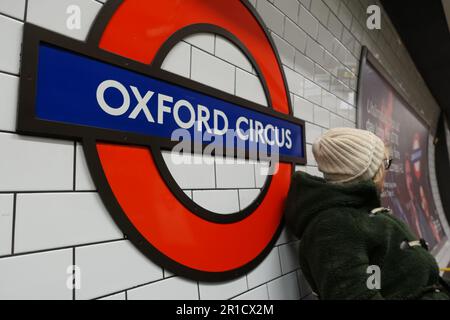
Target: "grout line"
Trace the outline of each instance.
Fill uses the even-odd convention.
[[[0,70],[0,74],[5,74],[11,76],[18,77],[21,75],[18,73],[14,73],[3,70]]]
[[[0,194],[9,194],[14,192],[18,194],[31,194],[35,193],[38,194],[57,194],[62,193],[60,194],[67,193],[74,193],[74,190],[70,189],[65,189],[67,190],[49,190],[51,191],[44,190],[46,191],[40,190],[34,190],[32,191],[28,190],[20,191],[22,190],[6,191],[0,191]],[[76,193],[96,193],[99,191],[95,190],[77,190]]]
[[[236,83],[237,79],[237,69],[238,68],[234,67],[234,95],[237,96],[237,89],[236,91],[237,87]]]
[[[190,58],[189,65],[190,63],[189,68],[189,79],[193,80],[192,79],[192,67],[193,51],[193,45],[189,44],[190,46]]]
[[[14,244],[15,242],[15,234],[16,216],[17,199],[17,195],[18,194],[14,193],[13,198],[13,215],[12,228],[12,232],[11,251],[11,255],[13,255],[15,250]]]
[[[53,251],[64,250],[74,248],[79,248],[96,245],[103,244],[112,243],[120,241],[124,241],[124,239],[122,238],[117,238],[119,239],[115,239],[100,241],[87,243],[58,247],[42,249],[22,252],[4,255],[0,256],[0,258],[10,258],[27,255],[41,253]]]
[[[197,280],[197,286],[198,296],[198,300],[201,300],[200,289],[200,284]]]
[[[217,165],[215,157],[214,159],[214,186],[215,184],[214,190],[224,190],[222,189],[218,189],[217,186]],[[210,189],[203,189],[206,190],[212,190]],[[192,199],[193,197],[193,192],[192,194]],[[232,189],[234,188],[229,188]],[[195,189],[198,190],[200,189]],[[194,189],[193,190],[194,192]]]
[[[25,6],[24,17],[24,21],[28,20],[27,19],[28,9],[29,4],[29,0],[26,0]]]
[[[283,276],[283,270],[281,261],[281,257],[279,247],[281,246],[276,246],[277,250],[277,253],[280,267],[280,271]]]
[[[126,292],[127,298],[128,296],[128,295],[127,291],[142,287],[148,285],[153,284],[166,279],[163,278],[159,278],[159,279],[148,282],[138,285],[130,287],[117,291],[116,291],[90,299],[91,300],[96,300],[100,299],[114,295],[124,292]]]
[[[238,294],[229,298],[228,300],[230,300],[240,296],[244,294],[268,284],[277,280],[283,277],[295,272],[296,273],[298,269],[293,270],[295,271],[291,271],[285,274],[282,274],[279,276],[272,278],[268,281],[258,285],[246,291],[242,292],[241,292]],[[270,296],[268,291],[268,293],[269,299],[270,301]],[[268,286],[267,285],[267,290],[268,290]]]
[[[237,191],[238,201],[238,206],[240,212],[242,210],[241,205],[240,198],[240,194],[239,189],[235,190]]]
[[[24,22],[24,20],[22,20],[19,18],[13,16],[4,12],[0,12],[0,16],[3,16],[10,19],[14,20],[23,24]]]
[[[75,247],[73,247],[72,258],[73,259],[72,266],[72,278],[73,276],[72,283],[72,287],[73,285],[72,291],[73,289],[72,296],[72,300],[76,300],[76,287],[78,279],[75,277],[77,276],[75,270],[76,272],[75,254]]]
[[[191,46],[191,50],[193,48],[199,51],[212,57],[222,61],[242,71],[250,74],[255,76],[261,81],[256,73],[255,74],[248,70],[241,67],[242,66],[236,65],[225,59],[215,55],[208,51],[195,45],[190,43],[183,40],[180,41],[183,42]],[[253,66],[247,56],[242,52],[241,51],[239,47],[235,46],[242,54],[247,60],[250,64],[253,68]],[[214,36],[217,34],[207,33]],[[234,45],[231,41],[230,43],[234,46]],[[214,51],[215,53],[215,48]]]
[[[73,191],[77,190],[76,189],[76,163],[77,147],[77,143],[78,142],[74,141],[74,147],[73,164]]]

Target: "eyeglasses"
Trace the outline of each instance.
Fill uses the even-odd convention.
[[[391,158],[386,159],[382,160],[384,161],[384,166],[385,170],[389,170],[390,166],[391,168],[392,161],[393,159]]]

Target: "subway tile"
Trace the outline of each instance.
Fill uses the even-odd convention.
[[[295,171],[307,172],[307,170],[306,166],[302,165],[296,165],[295,167]]]
[[[322,0],[315,0],[311,2],[311,7],[310,11],[322,24],[326,26],[327,24],[328,19],[329,11],[328,7],[324,4]]]
[[[7,255],[11,254],[12,244],[13,220],[13,210],[14,196],[11,194],[0,194],[0,256]]]
[[[206,51],[212,54],[214,54],[215,42],[215,35],[210,33],[198,33],[190,35],[182,40],[198,48]]]
[[[322,128],[316,125],[308,123],[305,124],[305,128],[306,142],[311,144],[315,142],[315,140],[319,138],[321,136],[322,132]]]
[[[285,227],[284,227],[280,234],[278,239],[276,243],[276,246],[287,243],[297,240],[295,236]],[[295,171],[300,171],[305,172],[306,170],[307,169],[303,166],[296,166]]]
[[[307,144],[306,147],[308,163],[306,164],[313,166],[317,166],[317,163],[314,157],[314,155],[312,151],[312,146],[311,144]]]
[[[330,112],[326,109],[319,106],[314,106],[314,123],[319,125],[325,128],[329,128],[330,124]]]
[[[346,102],[343,101],[338,99],[337,106],[337,114],[344,118],[348,118],[348,111],[350,107],[349,106]]]
[[[302,119],[306,121],[313,122],[314,120],[314,105],[310,102],[304,99],[294,95],[293,113],[295,117]]]
[[[314,79],[315,83],[324,88],[327,90],[331,89],[330,88],[331,77],[330,73],[318,65],[316,63],[315,68],[315,74]]]
[[[323,63],[324,61],[323,67],[329,72],[336,77],[337,77],[338,73],[338,70],[341,64],[336,58],[332,56],[329,52],[325,51],[324,54]]]
[[[298,25],[310,36],[313,38],[317,38],[318,28],[319,23],[318,20],[313,16],[312,16],[310,12],[302,6],[300,7]]]
[[[332,12],[337,13],[338,11],[339,5],[339,1],[341,0],[324,0],[324,1],[331,10]]]
[[[261,83],[258,77],[248,72],[244,71],[240,69],[236,69],[236,95],[245,99],[259,104],[264,106],[268,105],[267,101],[266,96]]]
[[[18,74],[20,67],[20,62],[21,48],[23,28],[23,23],[17,21],[11,18],[1,15],[0,16],[0,30],[5,30],[0,33],[0,43],[2,43],[2,50],[0,50],[0,71],[9,72],[9,73]]]
[[[116,301],[122,300],[126,300],[126,296],[125,292],[121,292],[116,294],[111,295],[98,299],[99,300],[118,300]]]
[[[240,209],[242,210],[249,206],[256,199],[260,193],[260,189],[240,189],[239,191],[238,189],[239,195],[239,199]]]
[[[256,188],[262,188],[264,185],[268,177],[269,167],[268,163],[267,162],[257,161],[255,164],[255,176]]]
[[[0,191],[20,191],[29,190],[33,191],[44,190],[71,190],[73,187],[73,155],[74,149],[73,142],[31,137],[20,136],[13,134],[0,133],[0,149],[9,151],[3,153],[0,159]]]
[[[193,201],[204,208],[213,212],[221,214],[229,214],[239,212],[238,190],[203,190],[201,191],[193,191]]]
[[[321,173],[318,168],[319,167],[313,166],[307,166],[307,168],[306,172],[311,175],[313,176],[322,177],[323,177],[322,171]]]
[[[308,38],[308,40],[306,50],[306,55],[318,64],[323,65],[323,62],[324,48],[313,39],[312,38]]]
[[[306,79],[305,78],[304,95],[305,99],[306,99],[316,104],[321,104],[321,93],[322,89],[317,85],[313,82]]]
[[[315,79],[314,78],[314,62],[299,51],[296,51],[295,56],[295,71],[299,73],[305,77],[311,80]]]
[[[350,73],[348,69],[343,65],[340,65],[340,67],[338,69],[337,77],[339,81],[348,86],[349,86],[349,77]]]
[[[288,19],[286,19],[285,22],[285,28],[284,39],[294,46],[298,51],[304,52],[306,47],[307,36],[305,32],[298,27],[295,23]]]
[[[221,36],[217,35],[215,45],[215,55],[234,65],[239,67],[252,73],[253,68],[250,62],[244,54],[239,48],[229,41]]]
[[[321,45],[327,50],[331,52],[333,48],[333,40],[335,39],[334,35],[329,32],[324,26],[320,25],[319,26],[318,31],[317,42]]]
[[[302,96],[303,96],[304,92],[304,79],[301,75],[294,71],[290,69],[285,67],[284,69],[287,82],[289,89],[289,91],[297,95]]]
[[[333,54],[339,61],[344,62],[346,57],[347,51],[348,51],[342,43],[336,39],[334,39],[333,42],[333,48],[332,52]]]
[[[89,191],[93,191],[97,189],[96,188],[92,178],[90,174],[85,156],[83,146],[77,143],[76,150],[76,157],[75,180],[75,190]]]
[[[281,271],[280,260],[277,246],[271,250],[271,251],[263,261],[254,269],[248,273],[247,277],[249,288],[254,288],[271,280],[281,275]]]
[[[262,285],[258,287],[245,293],[234,298],[231,300],[267,300],[269,299],[267,287],[266,285]]]
[[[353,21],[352,19],[352,24],[356,21],[364,21],[366,18],[366,13],[364,9],[362,7],[360,1],[349,1],[348,0],[347,5],[350,11],[354,17]]]
[[[9,257],[0,259],[0,300],[71,300],[73,290],[66,285],[72,276],[71,267],[73,263],[72,256],[72,249],[65,249],[39,253]],[[70,270],[70,275],[67,271]]]
[[[81,288],[76,291],[76,299],[90,299],[105,295],[150,282],[163,278],[162,269],[153,263],[128,241],[125,240],[95,245],[79,247],[75,249],[75,259],[76,265],[81,269]]]
[[[24,15],[26,3],[26,0],[4,0],[0,1],[0,13],[2,13],[15,18],[22,20],[24,20]]]
[[[299,0],[302,5],[306,8],[308,9],[311,8],[312,3],[311,5],[312,0]]]
[[[300,296],[296,274],[294,271],[277,279],[267,284],[268,286],[269,296],[270,300],[299,300]]]
[[[299,241],[298,241],[290,243],[279,246],[279,251],[281,264],[281,268],[282,274],[285,274],[295,270],[299,268],[300,267],[299,262]]]
[[[310,294],[302,298],[301,300],[311,300],[315,301],[319,300],[317,296],[313,293]]]
[[[272,39],[273,39],[282,63],[291,68],[294,68],[294,64],[295,54],[296,51],[295,48],[274,33],[272,33]]]
[[[183,190],[184,193],[191,199],[192,199],[192,191],[190,190]]]
[[[360,24],[360,23],[355,20],[353,20],[351,28],[352,35],[353,34],[357,40],[361,42],[363,38],[363,28]]]
[[[165,58],[161,66],[161,69],[165,70],[172,73],[188,78],[190,77],[190,70],[191,50],[191,46],[185,42],[180,41],[172,48]]]
[[[228,63],[227,63],[220,59],[193,47],[192,50],[192,55],[191,76],[192,80],[208,85],[231,94],[234,94],[235,82],[234,83],[235,73],[235,67]]]
[[[14,247],[16,253],[48,249],[123,238],[123,234],[116,225],[105,208],[99,196],[95,193],[86,193],[54,193],[18,194],[16,206],[15,239]]]
[[[216,183],[218,188],[255,188],[255,179],[253,167],[254,167],[253,163],[246,161],[233,161],[236,163],[228,163],[225,161],[216,161]]]
[[[10,75],[4,73],[0,73],[0,100],[2,101],[0,111],[0,130],[12,131],[16,131],[16,119],[18,99],[19,79],[18,77]]]
[[[127,291],[128,300],[199,300],[197,282],[179,277],[171,277],[171,278],[162,280]]]
[[[163,158],[170,172],[177,183],[182,189],[196,189],[213,188],[215,187],[214,158],[210,156],[195,155],[189,154],[181,154],[173,152],[162,152]]]
[[[350,11],[347,7],[343,2],[341,2],[338,11],[338,16],[341,22],[343,23],[346,28],[350,28],[351,27],[352,19],[352,15]]]
[[[336,38],[340,39],[343,31],[344,26],[334,14],[330,13],[328,21],[328,26],[327,24],[328,29]]]
[[[89,32],[91,25],[102,5],[96,1],[86,0],[28,0],[28,7],[26,21],[42,27],[65,35],[80,40],[84,40]],[[79,9],[80,15],[80,24],[79,28],[73,24],[74,18]]]
[[[324,90],[322,90],[322,106],[328,110],[332,112],[336,113],[337,103],[337,97],[332,94]]]
[[[284,17],[283,13],[276,8],[269,2],[266,0],[258,0],[257,3],[257,8],[256,6],[258,12],[261,16],[267,27],[279,35],[282,36],[283,33]]]
[[[287,16],[292,20],[296,22],[297,22],[298,18],[299,6],[298,0],[274,0],[274,5],[278,8]]]
[[[310,295],[312,292],[312,290],[308,282],[303,274],[301,270],[297,270],[297,276],[299,285],[300,295],[302,297],[304,297]]]
[[[351,106],[348,111],[348,120],[352,122],[356,122],[356,108]]]
[[[346,66],[351,69],[353,73],[357,73],[356,72],[358,69],[358,61],[353,55],[350,51],[346,50],[345,55],[345,57],[343,61]]]
[[[240,294],[241,293],[248,290],[245,276],[233,280],[225,282],[217,282],[211,283],[201,282],[199,283],[200,297],[201,300],[222,300],[229,299]]]
[[[342,38],[342,42],[345,47],[350,51],[353,52],[354,50],[355,45],[356,41],[355,37],[346,29],[343,30]]]

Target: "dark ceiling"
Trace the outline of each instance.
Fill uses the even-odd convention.
[[[450,33],[446,18],[445,13],[441,0],[381,0],[382,4],[407,48],[417,67],[427,84],[431,92],[442,109],[446,113],[448,121],[450,121]]]

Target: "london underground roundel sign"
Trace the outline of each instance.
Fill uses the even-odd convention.
[[[294,164],[305,164],[304,122],[291,116],[290,100],[281,63],[265,26],[247,0],[194,0],[172,1],[142,0],[109,0],[100,11],[85,42],[77,41],[30,24],[25,24],[21,70],[18,129],[21,133],[78,140],[82,141],[90,172],[106,208],[129,240],[143,253],[155,262],[177,274],[199,280],[226,280],[241,275],[257,265],[269,252],[280,232],[284,199],[287,194]],[[266,180],[261,192],[251,205],[237,213],[225,215],[212,212],[194,203],[176,183],[162,157],[162,150],[172,150],[180,141],[172,139],[177,130],[188,131],[193,152],[203,152],[209,146],[203,135],[196,139],[196,132],[209,132],[210,138],[225,137],[231,131],[236,132],[232,146],[222,144],[215,150],[236,151],[235,157],[261,160],[268,159],[253,151],[276,143],[278,170]],[[199,32],[217,33],[237,46],[251,62],[262,83],[269,108],[162,70],[161,66],[167,53],[184,37]]]

